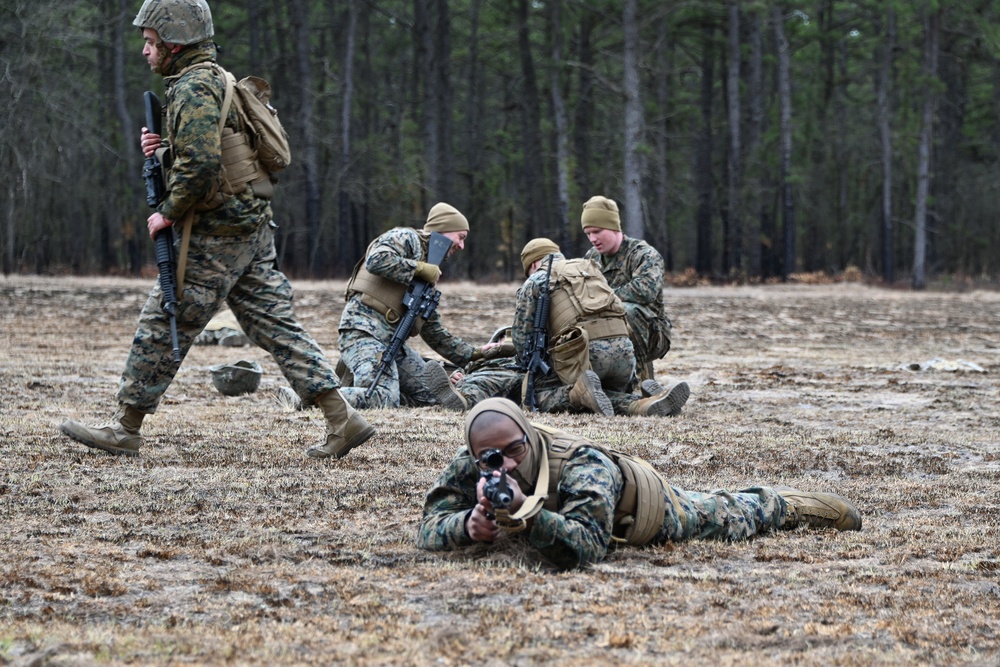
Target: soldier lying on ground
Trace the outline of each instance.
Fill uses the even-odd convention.
[[[578,436],[529,422],[523,412],[509,400],[495,398],[482,401],[465,419],[465,449],[452,460],[427,495],[417,537],[417,547],[433,551],[453,550],[479,542],[494,542],[503,531],[521,536],[544,557],[560,568],[580,567],[603,560],[612,544],[624,543],[638,546],[682,541],[696,537],[736,541],[775,529],[790,529],[801,525],[860,531],[862,522],[858,508],[834,493],[809,493],[786,487],[751,487],[738,492],[716,491],[709,493],[687,491],[667,484],[648,464]],[[490,499],[485,492],[488,482],[503,477],[509,490]]]

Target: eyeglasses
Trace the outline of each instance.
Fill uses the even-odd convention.
[[[491,448],[484,451],[476,461],[478,467],[482,470],[497,470],[502,467],[504,458],[508,458],[515,459],[520,456],[526,451],[527,445],[527,436],[525,433],[522,438],[509,444],[502,448]]]

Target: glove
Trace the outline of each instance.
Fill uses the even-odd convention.
[[[431,264],[418,260],[414,276],[425,281],[425,282],[433,284],[437,282],[441,275],[441,269],[437,265]]]

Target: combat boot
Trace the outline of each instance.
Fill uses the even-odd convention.
[[[836,494],[820,492],[805,492],[789,487],[773,487],[775,491],[787,502],[787,512],[782,528],[791,529],[803,523],[813,528],[825,528],[832,527],[838,530],[861,530],[862,520],[859,510],[844,498]]]
[[[593,370],[587,370],[582,373],[569,391],[569,402],[573,407],[586,410],[604,416],[614,416],[613,404],[603,390],[599,376]]]
[[[657,397],[666,395],[669,406],[665,408],[665,416],[673,416],[680,413],[681,410],[690,396],[690,387],[686,382],[682,381],[673,383],[666,389],[656,381],[657,380],[643,380],[640,384],[641,393],[644,398]]]
[[[322,410],[326,419],[327,432],[324,444],[309,448],[306,453],[310,458],[343,458],[354,448],[361,445],[375,434],[375,430],[353,407],[349,405],[339,391],[334,389],[316,399],[316,403]]]
[[[440,363],[430,361],[425,364],[422,376],[424,383],[430,391],[438,400],[441,406],[448,410],[464,412],[468,409],[467,401],[459,392],[454,389],[447,372]]]
[[[89,447],[100,449],[118,455],[137,456],[142,440],[140,429],[145,414],[130,406],[120,404],[109,423],[95,427],[89,427],[73,420],[67,420],[60,425],[60,431],[72,439]]]

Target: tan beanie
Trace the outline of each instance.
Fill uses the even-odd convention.
[[[618,206],[614,201],[602,196],[594,196],[583,205],[581,220],[582,228],[594,227],[616,231],[621,231],[621,224]]]
[[[524,247],[521,253],[521,260],[524,272],[526,277],[530,275],[529,272],[531,266],[534,262],[543,258],[551,253],[561,253],[560,249],[558,245],[549,239],[545,238],[537,238],[528,242]]]
[[[438,203],[432,207],[428,213],[427,220],[423,228],[426,232],[437,232],[442,233],[446,232],[467,231],[470,229],[468,221],[465,216],[454,207],[446,203]]]

